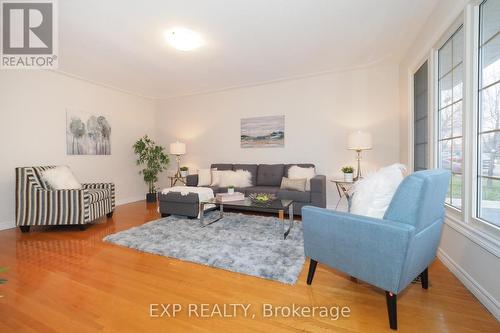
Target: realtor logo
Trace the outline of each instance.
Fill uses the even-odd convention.
[[[55,11],[55,0],[37,0],[31,1],[1,0],[2,37],[1,58],[0,65],[2,69],[14,68],[57,68],[56,42],[57,30]]]

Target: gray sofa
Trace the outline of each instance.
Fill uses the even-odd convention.
[[[280,199],[289,199],[294,201],[294,214],[301,215],[302,206],[309,205],[326,208],[326,177],[323,175],[317,175],[311,179],[311,190],[305,192],[286,190],[281,190],[280,188],[282,177],[288,177],[288,171],[290,167],[296,165],[302,167],[314,167],[314,164],[220,164],[212,164],[210,168],[217,168],[217,170],[248,170],[252,175],[252,182],[253,186],[244,188],[236,188],[235,191],[244,193],[247,196],[252,193],[271,193],[276,195]],[[198,186],[198,175],[189,175],[187,178],[187,186]],[[211,187],[215,193],[220,193],[227,192],[227,188],[215,187]]]

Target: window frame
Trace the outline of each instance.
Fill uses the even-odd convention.
[[[465,123],[466,119],[468,98],[465,87],[467,78],[466,71],[466,46],[467,42],[466,33],[466,14],[464,10],[455,20],[445,32],[431,50],[432,54],[432,75],[433,89],[431,110],[433,115],[433,122],[430,128],[433,133],[432,144],[433,148],[432,165],[435,169],[439,167],[439,124],[440,120],[439,115],[440,108],[439,79],[439,51],[446,43],[452,39],[459,29],[463,29],[464,42],[463,51],[463,58],[462,62],[463,70],[462,107],[462,189],[461,193],[462,205],[460,209],[445,202],[445,207],[447,214],[457,219],[464,220],[466,214],[465,205],[467,200],[465,184],[467,180],[466,177],[467,171],[465,162],[467,158],[465,154],[466,150],[467,134],[465,128]]]
[[[494,236],[496,239],[500,240],[500,227],[490,222],[479,217],[480,185],[480,180],[479,169],[481,149],[479,140],[480,132],[480,92],[481,69],[480,52],[480,30],[481,26],[480,7],[487,0],[475,1],[470,7],[470,23],[471,21],[470,41],[469,45],[471,49],[469,53],[471,69],[470,71],[472,88],[470,94],[472,100],[471,107],[471,116],[468,120],[470,123],[472,136],[471,141],[471,174],[472,178],[470,184],[471,185],[470,212],[469,220],[471,225],[481,231]]]
[[[429,132],[429,166],[435,168],[437,164],[437,124],[435,103],[437,99],[436,77],[438,77],[437,69],[437,51],[462,24],[464,28],[464,65],[463,138],[464,142],[463,161],[463,196],[462,213],[445,205],[445,222],[448,227],[455,230],[494,255],[500,256],[500,230],[489,224],[475,218],[477,190],[477,157],[477,132],[476,134],[478,113],[477,102],[478,67],[479,15],[479,6],[484,0],[470,0],[462,12],[458,13],[455,19],[449,20],[449,27],[434,37],[434,42],[418,56],[416,61],[409,66],[406,74],[408,79],[408,97],[407,106],[411,113],[406,120],[408,125],[407,141],[409,170],[413,171],[414,141],[413,125],[414,113],[414,74],[424,62],[428,60],[428,80],[429,98],[428,102]]]

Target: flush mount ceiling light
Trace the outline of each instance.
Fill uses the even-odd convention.
[[[169,45],[179,50],[186,51],[190,51],[198,48],[204,45],[205,42],[201,35],[196,32],[186,28],[181,27],[177,27],[169,30],[165,31],[164,35],[166,40]]]

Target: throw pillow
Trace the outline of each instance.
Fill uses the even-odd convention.
[[[306,184],[307,180],[306,178],[300,179],[291,179],[283,176],[281,184],[280,189],[285,190],[290,190],[304,192],[306,189]]]
[[[198,172],[198,186],[210,186],[210,185],[212,181],[212,170],[210,169],[199,169]]]
[[[377,218],[383,218],[384,214],[388,207],[396,190],[401,182],[404,178],[405,166],[401,164],[394,164],[390,166],[382,168],[378,171],[367,176],[367,177],[356,183],[354,190],[354,194],[352,198],[350,212],[354,214],[367,216]]]
[[[41,176],[44,181],[54,190],[74,189],[81,189],[82,186],[75,177],[71,171],[67,166],[60,166],[43,171]]]
[[[251,181],[251,172],[244,170],[240,170],[232,171],[226,170],[228,171],[220,171],[219,186],[222,187],[227,187],[231,186],[238,187],[248,187],[252,186]]]
[[[219,186],[220,180],[220,175],[222,171],[216,169],[212,169],[211,174],[211,181],[210,186]]]
[[[306,191],[310,191],[310,179],[314,177],[316,175],[315,173],[315,169],[314,167],[306,168],[300,167],[295,165],[295,166],[290,167],[288,171],[288,178],[293,179],[306,179]]]

